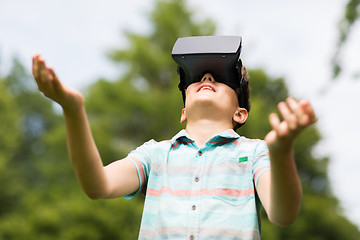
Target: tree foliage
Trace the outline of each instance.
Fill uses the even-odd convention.
[[[19,131],[17,127],[17,123],[19,118],[19,111],[16,107],[16,103],[14,98],[11,94],[7,89],[3,79],[0,79],[0,112],[1,116],[0,121],[0,181],[2,184],[2,188],[0,192],[0,217],[5,214],[12,211],[16,207],[15,204],[18,199],[17,195],[18,187],[16,181],[12,187],[11,181],[15,173],[14,169],[10,168],[9,165],[10,160],[13,156],[16,148],[17,148],[20,135]]]
[[[122,199],[93,201],[86,198],[76,181],[67,156],[65,130],[61,115],[56,111],[51,103],[37,92],[31,78],[19,62],[15,61],[13,69],[8,76],[0,80],[0,108],[1,112],[0,125],[0,179],[2,183],[0,194],[0,239],[65,239],[69,240],[137,239],[142,209],[143,197],[138,197],[130,201]],[[215,24],[207,19],[200,21],[193,19],[194,13],[187,8],[185,0],[158,0],[149,16],[153,29],[147,34],[138,34],[128,31],[124,32],[128,39],[128,46],[123,49],[115,49],[108,54],[114,62],[126,67],[127,71],[116,79],[101,79],[86,89],[86,106],[95,139],[105,164],[124,157],[135,147],[152,138],[158,140],[169,139],[184,126],[179,123],[181,110],[183,106],[180,91],[176,88],[179,80],[176,71],[176,67],[171,58],[171,49],[176,39],[181,36],[200,35],[215,35]],[[280,228],[269,223],[263,212],[263,239],[350,239],[359,239],[360,234],[357,228],[343,216],[337,198],[332,195],[327,175],[327,166],[330,159],[313,157],[312,149],[321,138],[315,126],[301,133],[295,144],[295,153],[304,191],[302,209],[296,222],[290,228]],[[284,78],[273,79],[262,70],[253,68],[250,72],[251,98],[252,108],[248,122],[239,130],[240,134],[253,138],[263,138],[270,129],[267,119],[270,112],[276,111],[276,103],[288,97],[288,92]]]
[[[333,74],[333,78],[337,78],[340,73],[342,68],[341,61],[341,57],[340,57],[343,46],[346,42],[348,38],[353,27],[360,16],[360,0],[348,0],[348,1],[345,7],[343,16],[339,23],[338,30],[339,30],[339,34],[337,46],[336,51],[332,60]]]

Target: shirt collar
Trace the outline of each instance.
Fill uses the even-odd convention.
[[[187,139],[191,141],[193,141],[189,134],[187,133],[185,129],[183,129],[175,135],[171,140],[171,141],[173,144],[179,140],[182,139]]]
[[[224,140],[224,138],[229,140],[231,139],[235,139],[240,138],[240,134],[239,136],[233,129],[229,129],[215,136],[208,141],[212,143],[220,142]],[[174,144],[178,141],[187,142],[194,142],[194,141],[184,128],[182,130],[175,135],[171,140],[171,143]]]

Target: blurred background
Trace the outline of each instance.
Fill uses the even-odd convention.
[[[144,197],[128,201],[121,199],[92,201],[88,199],[77,184],[67,155],[65,130],[61,110],[38,92],[31,75],[31,56],[40,53],[64,83],[83,92],[93,133],[105,164],[124,157],[133,149],[151,138],[159,141],[170,138],[185,126],[178,123],[182,106],[181,94],[177,89],[176,67],[171,58],[171,48],[178,37],[197,35],[239,35],[243,37],[242,60],[250,72],[252,93],[252,108],[248,122],[237,132],[252,138],[263,138],[270,128],[266,119],[270,112],[276,111],[276,104],[290,95],[310,100],[318,114],[319,122],[301,134],[296,142],[296,158],[304,189],[304,194],[300,216],[290,228],[279,228],[269,223],[264,213],[262,239],[350,239],[360,239],[360,192],[356,186],[360,179],[358,172],[360,165],[358,141],[360,113],[357,106],[360,102],[360,31],[359,26],[360,0],[283,1],[205,0],[137,0],[131,1],[95,0],[51,1],[0,0],[0,239],[95,239],[137,239]]]

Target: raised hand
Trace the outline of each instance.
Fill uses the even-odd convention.
[[[53,69],[47,66],[44,60],[38,55],[33,56],[33,64],[32,68],[33,74],[39,90],[47,97],[60,104],[64,110],[70,109],[68,110],[74,109],[79,106],[83,104],[83,97],[81,93],[64,85],[58,78]]]
[[[279,102],[278,107],[279,111],[283,119],[281,122],[279,118],[275,113],[270,114],[269,120],[272,130],[266,135],[265,140],[270,150],[274,150],[275,151],[284,149],[290,147],[292,143],[295,138],[303,129],[317,121],[316,116],[312,107],[308,101],[304,100],[297,101],[295,98],[290,97],[286,99],[286,102]]]

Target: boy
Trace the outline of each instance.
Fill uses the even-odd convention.
[[[103,166],[101,159],[91,133],[84,106],[83,96],[78,92],[65,86],[60,82],[52,68],[47,67],[44,60],[37,55],[33,57],[33,74],[39,89],[43,94],[62,106],[67,132],[67,140],[70,157],[77,178],[85,193],[92,199],[123,197],[130,199],[143,190],[146,196],[139,239],[260,239],[260,225],[259,214],[260,200],[271,222],[285,227],[292,223],[298,214],[302,195],[302,191],[293,155],[292,142],[301,130],[316,121],[314,111],[308,102],[303,100],[299,102],[290,97],[284,102],[279,103],[278,108],[284,120],[280,121],[276,114],[271,114],[269,118],[272,129],[266,136],[264,141],[247,139],[236,134],[233,129],[246,122],[249,108],[239,104],[239,93],[224,83],[218,81],[210,72],[206,72],[199,81],[192,82],[184,89],[185,105],[181,115],[181,122],[186,122],[186,130],[182,130],[170,140],[161,142],[149,141],[129,154],[125,159]],[[242,67],[241,73],[247,87],[246,71]]]

